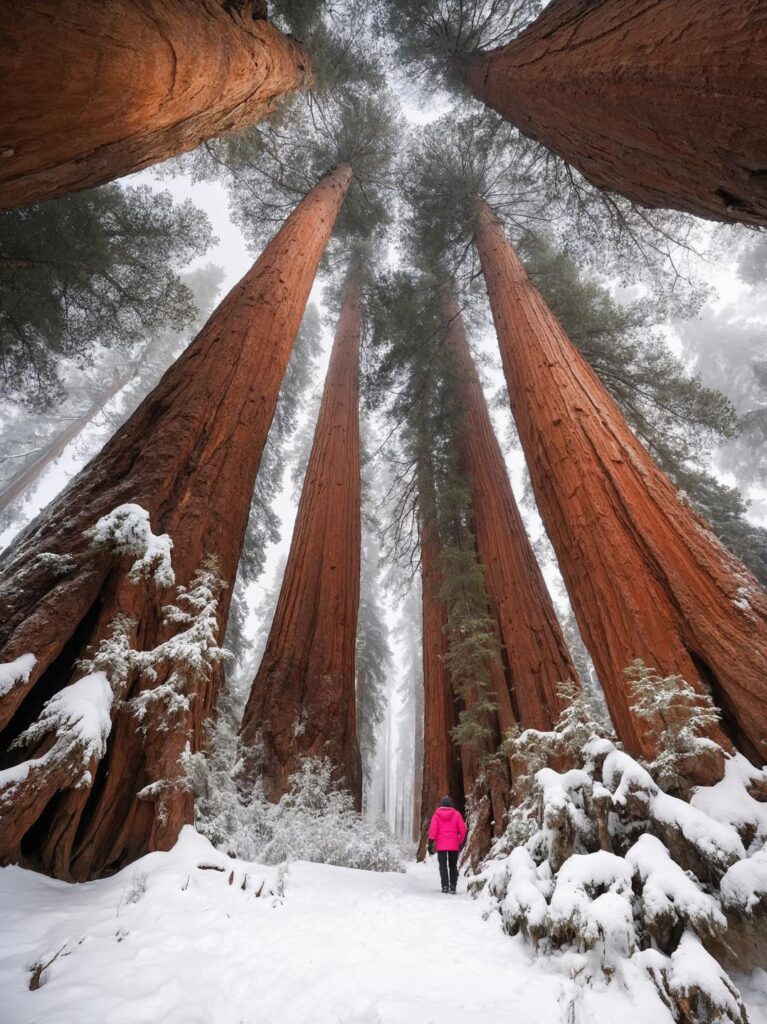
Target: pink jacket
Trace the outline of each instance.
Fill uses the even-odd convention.
[[[459,850],[467,834],[467,827],[461,814],[455,808],[442,806],[437,809],[432,818],[429,831],[429,839],[434,841],[436,849],[446,851]]]

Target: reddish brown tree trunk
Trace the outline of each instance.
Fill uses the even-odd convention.
[[[499,721],[503,734],[519,722],[523,728],[551,730],[561,709],[556,684],[577,678],[547,587],[531,546],[513,494],[501,448],[497,440],[467,340],[461,312],[453,292],[446,291],[441,302],[448,343],[457,360],[460,394],[465,416],[458,430],[459,454],[471,488],[474,529],[478,556],[485,571],[485,581],[491,601],[491,611],[497,620],[506,673],[494,672]]]
[[[717,220],[767,225],[767,2],[758,0],[555,0],[532,25],[506,46],[468,58],[465,71],[473,94],[523,131],[565,159],[598,188],[618,192],[645,206],[674,208]]]
[[[470,831],[461,861],[467,863],[475,871],[487,855],[494,839],[502,835],[505,829],[507,812],[511,803],[511,777],[509,761],[497,751],[503,739],[498,711],[481,713],[482,724],[487,731],[483,740],[461,745],[461,761]],[[476,698],[472,693],[465,696],[466,711],[471,711]],[[492,676],[494,666],[501,667],[497,659],[490,664]]]
[[[464,796],[459,751],[451,735],[457,723],[457,710],[450,676],[444,661],[447,650],[447,609],[441,596],[442,580],[438,565],[439,547],[432,508],[431,489],[427,481],[422,481],[420,489],[421,512],[421,577],[422,581],[424,718],[423,723],[423,761],[420,832],[417,859],[423,860],[426,850],[429,823],[442,797],[449,794],[456,807],[464,808]]]
[[[310,61],[302,46],[247,9],[239,12],[214,0],[33,0],[4,7],[3,44],[0,54],[0,208],[20,206],[100,184],[192,149],[207,139],[252,125],[269,115],[287,92],[304,87],[311,79]]]
[[[204,558],[214,555],[225,589],[218,605],[218,638],[222,638],[258,466],[288,359],[315,274],[351,178],[351,166],[339,165],[301,202],[246,276],[221,303],[198,336],[104,449],[6,552],[0,564],[0,663],[32,652],[37,660],[27,682],[20,682],[0,697],[2,752],[37,715],[43,703],[78,676],[75,662],[110,634],[110,626],[120,614],[131,616],[131,646],[148,652],[169,635],[161,610],[174,593],[125,578],[131,558],[93,549],[85,533],[102,516],[125,502],[137,503],[149,512],[153,530],[171,535],[176,582],[186,586]],[[149,715],[140,733],[135,718],[123,704],[114,714],[108,747],[90,788],[72,789],[72,777],[58,772],[32,777],[7,800],[0,791],[0,857],[8,861],[24,854],[60,877],[86,878],[120,865],[152,849],[168,849],[192,814],[191,795],[182,782],[178,759],[187,742],[199,748],[203,723],[214,705],[220,674],[216,671],[187,694],[192,700],[169,733]],[[130,676],[120,697],[130,698],[164,683],[163,673],[155,680]],[[154,784],[158,794],[139,799],[137,792]],[[67,558],[52,566],[50,553]]]
[[[347,283],[284,577],[267,645],[245,709],[241,734],[249,769],[260,772],[268,798],[277,801],[288,789],[288,778],[299,766],[302,757],[327,756],[353,796],[357,808],[361,807],[361,764],[356,732],[355,691],[355,648],[360,586],[360,496],[358,368],[362,321],[361,288],[355,276],[350,276]]]
[[[678,673],[691,683],[708,686],[723,713],[725,729],[740,748],[760,765],[767,756],[767,595],[747,569],[722,546],[704,521],[685,503],[630,430],[613,400],[572,343],[526,274],[495,216],[484,202],[478,199],[476,239],[487,285],[514,414],[540,512],[556,552],[581,633],[593,659],[618,733],[632,753],[653,754],[652,738],[630,712],[624,669],[637,657],[664,674]]]
[[[411,830],[412,838],[417,844],[421,839],[422,798],[424,771],[424,706],[423,683],[422,679],[416,689],[415,702],[413,788],[413,800]]]

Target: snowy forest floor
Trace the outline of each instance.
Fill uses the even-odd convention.
[[[457,897],[440,894],[436,864],[410,865],[404,874],[368,872],[301,862],[284,869],[251,865],[222,855],[189,827],[172,852],[151,854],[109,879],[73,886],[14,866],[0,870],[0,1016],[4,1024],[322,1024],[481,1024],[508,1021],[517,1024],[613,1024],[617,1020],[663,1024],[672,1021],[649,980],[641,973],[594,987],[571,979],[573,957],[534,958],[522,939],[504,936],[497,915],[485,921],[461,881]],[[759,971],[748,979],[737,977],[753,1024],[767,1024],[767,973]],[[29,990],[34,971],[39,987]],[[45,970],[38,969],[59,954]]]

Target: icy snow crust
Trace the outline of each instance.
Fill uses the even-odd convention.
[[[38,658],[32,653],[27,653],[10,662],[0,664],[0,698],[2,698],[18,684],[27,683]]]
[[[634,971],[624,983],[587,990],[572,980],[579,968],[578,957],[535,960],[523,940],[503,935],[497,915],[484,922],[473,899],[441,895],[435,863],[410,866],[406,874],[369,872],[298,862],[285,871],[229,859],[188,826],[173,851],[148,855],[111,878],[73,886],[15,866],[0,870],[0,986],[3,996],[2,1024],[269,1024],[486,1024],[513,1020],[514,1024],[614,1024],[617,1019],[646,1024],[671,1024],[671,1017],[643,969]],[[31,969],[58,956],[40,975],[40,989],[29,991]],[[767,1014],[752,1011],[750,1024],[767,1024]]]

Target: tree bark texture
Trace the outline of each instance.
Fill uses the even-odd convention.
[[[276,802],[288,789],[288,777],[297,770],[303,757],[329,757],[339,778],[349,788],[357,807],[361,808],[361,769],[356,727],[355,690],[355,650],[360,584],[361,512],[359,442],[359,351],[362,329],[362,299],[360,285],[353,272],[347,280],[321,405],[283,581],[267,645],[245,709],[241,736],[248,770],[260,772],[267,797]]]
[[[597,188],[618,192],[640,204],[652,207],[671,207],[710,219],[767,225],[767,2],[760,0],[555,0],[532,25],[506,46],[467,58],[466,75],[474,96],[567,161]]]
[[[417,858],[422,861],[425,857],[430,821],[443,796],[449,795],[458,809],[464,808],[462,772],[458,748],[452,737],[452,731],[458,723],[457,710],[451,679],[444,661],[447,650],[447,609],[441,597],[442,581],[439,566],[439,544],[432,516],[429,512],[429,485],[424,482],[420,488],[421,508],[421,564],[423,631],[423,761],[420,831]]]
[[[456,357],[461,400],[466,415],[458,428],[458,451],[471,488],[474,529],[479,560],[484,567],[492,614],[498,621],[505,673],[492,673],[501,684],[495,688],[501,729],[504,733],[518,723],[524,728],[551,730],[561,710],[556,684],[577,678],[552,602],[515,501],[503,455],[495,433],[467,339],[459,305],[453,292],[444,292],[442,300],[442,315],[448,344]],[[506,675],[506,685],[497,677]]]
[[[767,595],[747,569],[722,546],[705,522],[691,510],[632,433],[613,400],[571,342],[526,273],[494,214],[482,200],[477,200],[476,240],[487,285],[511,402],[540,512],[555,550],[582,636],[594,661],[618,734],[632,754],[653,755],[653,740],[645,725],[633,716],[623,670],[637,657],[665,675],[677,673],[693,684],[709,688],[723,715],[723,727],[743,752],[760,764],[767,758]]]
[[[31,0],[5,7],[0,62],[0,209],[24,205],[100,184],[195,148],[204,140],[257,123],[270,114],[284,95],[311,82],[310,60],[302,46],[263,20],[213,0]]]
[[[132,558],[94,549],[85,533],[98,519],[126,501],[148,510],[153,531],[171,535],[176,582],[186,586],[204,558],[215,555],[225,587],[217,610],[219,641],[223,637],[256,474],[285,370],[316,271],[350,181],[351,166],[343,164],[327,175],[294,211],[245,277],[224,299],[193,342],[101,452],[7,550],[0,562],[0,664],[31,652],[37,659],[28,682],[15,685],[0,697],[0,752],[12,761],[29,755],[9,752],[12,741],[37,717],[42,704],[76,677],[75,663],[108,636],[117,615],[131,616],[131,646],[148,652],[169,635],[161,610],[174,595],[145,581],[131,583],[124,573]],[[201,745],[203,722],[213,709],[220,679],[217,672],[194,694],[188,711],[170,733],[148,717],[138,732],[135,718],[122,704],[114,713],[107,751],[89,788],[72,790],[69,778],[53,773],[27,783],[9,804],[0,797],[0,858],[6,861],[26,856],[57,877],[83,879],[116,868],[152,849],[168,849],[192,814],[192,796],[179,780],[178,759],[188,740],[193,751]],[[164,682],[132,676],[120,696],[128,699]],[[137,793],[152,783],[168,790],[161,798],[137,798]],[[63,571],[51,567],[50,554],[66,557]]]

